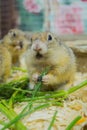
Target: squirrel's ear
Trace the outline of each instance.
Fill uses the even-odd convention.
[[[49,33],[47,36],[47,40],[50,41],[52,40],[52,35]]]

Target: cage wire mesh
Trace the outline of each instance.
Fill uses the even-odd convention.
[[[87,0],[74,0],[76,1],[70,0],[31,0],[0,0],[0,12],[1,20],[0,18],[1,24],[0,31],[1,35],[1,39],[9,30],[9,29],[17,27],[25,31],[39,31],[48,30],[60,34],[58,35],[64,34],[62,35],[69,34],[86,34],[87,32]]]
[[[0,9],[1,23],[0,22],[1,26],[0,28],[1,36],[2,38],[8,31],[10,29],[16,26],[16,15],[15,4],[15,0],[11,0],[5,1],[7,0],[1,0],[0,3]]]

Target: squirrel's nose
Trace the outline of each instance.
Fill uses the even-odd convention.
[[[40,46],[38,44],[34,47],[34,51],[38,51],[38,52],[42,50]]]

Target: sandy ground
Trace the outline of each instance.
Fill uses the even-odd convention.
[[[64,106],[63,107],[53,106],[50,107],[42,110],[37,111],[30,115],[28,115],[23,119],[22,120],[22,121],[25,125],[27,128],[27,130],[39,130],[37,129],[43,130],[47,130],[51,120],[52,120],[53,115],[56,110],[58,111],[56,118],[56,119],[52,128],[52,130],[65,130],[67,126],[75,117],[80,115],[84,118],[85,116],[85,121],[82,123],[78,123],[74,126],[72,130],[87,130],[87,125],[86,127],[87,123],[87,86],[85,86],[85,87],[77,91],[71,95],[69,96],[68,101],[67,99],[64,103]],[[87,73],[83,73],[83,74],[79,72],[80,73],[76,73],[76,75],[74,85],[78,84],[86,79],[87,79]],[[18,113],[20,113],[21,110],[25,107],[27,103],[21,102],[23,103],[17,103],[15,106],[14,110]],[[0,112],[0,120],[4,120],[5,121],[7,120],[6,117],[4,117]],[[2,127],[1,124],[0,127]]]

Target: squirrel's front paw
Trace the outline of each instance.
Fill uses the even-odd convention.
[[[42,81],[44,85],[48,85],[51,84],[52,80],[52,75],[48,74],[50,75],[47,75],[43,76]]]
[[[35,83],[31,82],[30,82],[28,86],[30,90],[33,90],[35,87]]]
[[[37,82],[39,75],[40,74],[36,73],[32,75],[32,80],[35,82]]]

